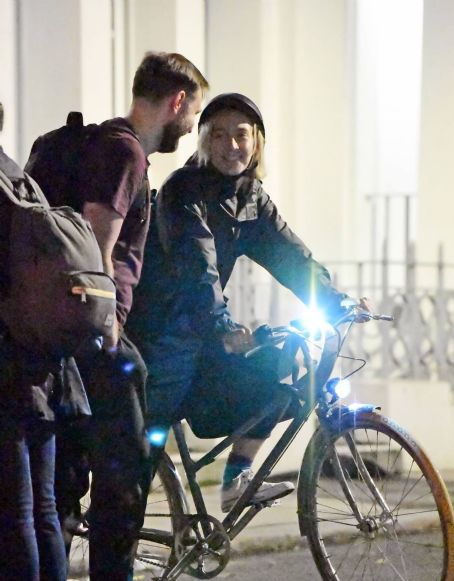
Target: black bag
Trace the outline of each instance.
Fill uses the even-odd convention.
[[[25,166],[25,171],[39,184],[51,206],[70,206],[78,212],[82,212],[82,203],[79,186],[79,172],[83,164],[84,157],[88,144],[99,135],[102,130],[101,126],[94,124],[84,125],[82,112],[69,112],[66,125],[38,137],[33,144],[29,158]]]
[[[115,285],[111,278],[103,272],[101,253],[90,224],[70,207],[50,207],[40,187],[26,174],[10,179],[0,168],[0,253],[3,271],[0,298],[0,318],[15,341],[31,351],[58,357],[75,353],[82,344],[89,340],[111,332],[115,318],[116,300]]]

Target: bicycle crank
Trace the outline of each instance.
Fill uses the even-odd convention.
[[[180,563],[185,562],[184,572],[194,577],[201,579],[207,579],[212,578],[219,574],[226,566],[230,557],[230,540],[221,522],[209,515],[191,515],[187,520],[187,524],[182,530],[179,536],[182,541],[180,545],[184,545],[187,552],[179,555],[179,559]]]

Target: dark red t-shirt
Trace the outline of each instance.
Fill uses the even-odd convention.
[[[124,118],[115,118],[102,124],[103,129],[97,138],[90,143],[81,181],[81,194],[85,202],[101,203],[108,205],[124,218],[119,237],[114,247],[113,254],[114,277],[117,287],[117,316],[121,325],[125,324],[127,316],[132,306],[133,290],[139,281],[142,267],[144,248],[149,226],[150,212],[150,188],[147,175],[148,163],[146,156],[131,125]]]

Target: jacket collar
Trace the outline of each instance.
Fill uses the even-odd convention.
[[[225,176],[209,163],[204,169],[203,192],[203,196],[208,205],[213,209],[220,208],[222,214],[227,216],[235,221],[245,221],[257,218],[257,192],[260,186],[260,182],[253,176],[253,168],[249,168],[244,172],[237,176]]]

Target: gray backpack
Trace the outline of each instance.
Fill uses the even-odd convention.
[[[0,282],[0,318],[15,341],[24,347],[38,353],[57,357],[74,354],[84,343],[111,332],[115,316],[116,303],[115,285],[111,278],[103,272],[101,253],[90,224],[70,207],[50,207],[43,193],[36,182],[25,173],[23,178],[10,180],[4,172],[0,170],[0,258],[2,266],[2,274]]]

